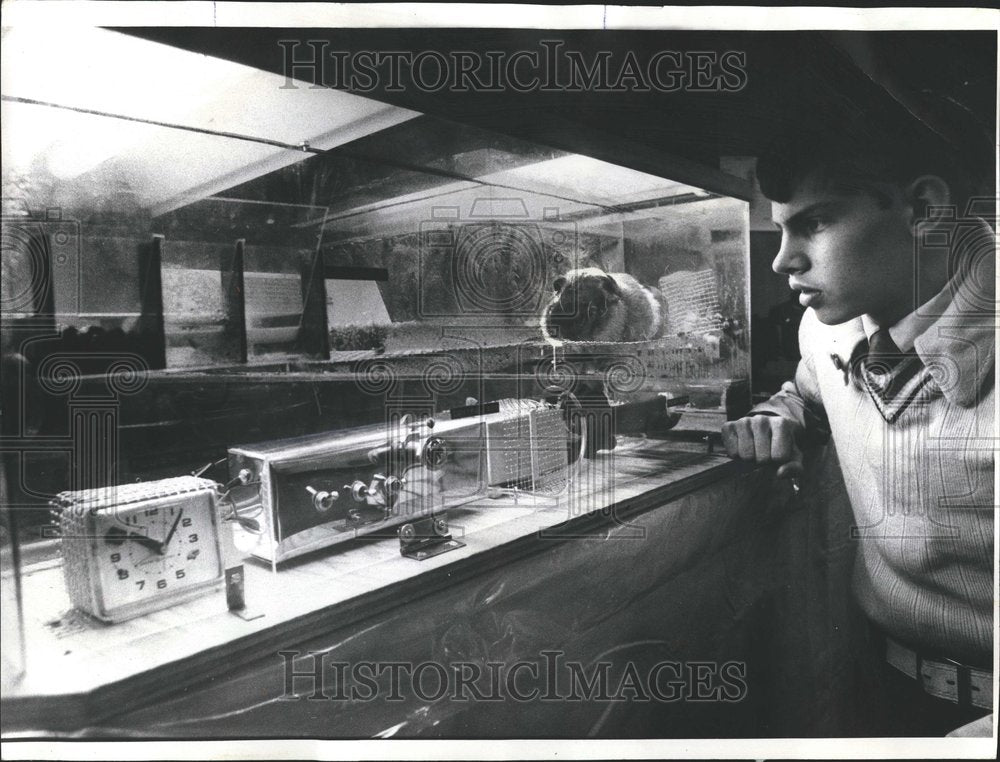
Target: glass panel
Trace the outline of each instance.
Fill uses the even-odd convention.
[[[315,215],[299,222],[320,244],[326,275],[327,322],[333,361],[356,359],[360,350],[392,356],[462,347],[501,347],[542,339],[539,322],[556,278],[575,268],[598,267],[609,273],[625,272],[666,297],[662,349],[649,368],[674,380],[746,378],[747,372],[746,295],[747,203],[699,188],[583,156],[423,116],[228,190],[227,197],[258,201],[279,197],[286,203],[315,205]]]
[[[4,37],[26,59],[4,101],[0,434],[11,443],[0,462],[0,531],[4,610],[3,689],[26,675],[48,690],[46,664],[102,682],[133,668],[108,656],[141,642],[173,644],[154,656],[178,662],[214,643],[175,637],[173,624],[226,616],[218,598],[142,597],[145,584],[188,586],[215,527],[210,512],[197,532],[195,502],[171,520],[162,507],[128,504],[97,501],[136,520],[124,536],[96,524],[100,511],[72,511],[57,495],[131,484],[149,499],[173,498],[153,480],[198,474],[209,492],[245,489],[251,513],[241,514],[235,497],[218,503],[227,566],[241,564],[251,553],[273,564],[409,516],[410,503],[393,503],[404,487],[417,515],[430,506],[459,509],[484,491],[503,491],[515,512],[534,510],[520,495],[535,491],[540,502],[568,498],[566,515],[541,512],[544,528],[594,508],[592,492],[611,509],[618,479],[647,478],[642,455],[623,473],[607,455],[620,444],[656,454],[656,472],[665,482],[709,468],[702,435],[722,422],[728,389],[747,382],[747,204],[705,188],[329,90],[284,89],[281,77],[96,30],[65,38]],[[241,467],[239,447],[251,441],[284,450],[293,436],[296,455],[279,468]],[[325,607],[324,597],[280,596],[284,575],[263,583],[261,566],[246,562],[252,595]],[[31,55],[57,44],[65,60],[87,63],[52,82]],[[666,408],[664,397],[688,400],[696,420],[685,427]],[[135,617],[136,629],[90,624],[75,608],[111,619]],[[55,647],[60,659],[25,659],[20,646],[43,653]],[[491,501],[480,526],[491,531],[499,503]],[[225,639],[230,629],[210,625],[196,630]],[[90,658],[99,653],[110,662],[95,673]],[[283,626],[272,613],[253,627]],[[50,507],[62,505],[57,538]],[[559,397],[566,409],[542,409]],[[186,555],[165,550],[188,542]],[[646,446],[646,435],[670,441]]]
[[[65,489],[188,472],[221,458],[233,443],[380,422],[396,402],[368,389],[359,363],[380,360],[400,379],[419,384],[426,412],[514,396],[538,397],[561,362],[571,361],[600,376],[612,401],[622,402],[641,392],[687,396],[695,406],[721,410],[725,388],[747,380],[747,203],[694,185],[331,91],[281,90],[282,78],[217,61],[203,71],[178,61],[178,74],[197,96],[186,103],[171,84],[161,96],[133,102],[83,81],[59,91],[27,78],[2,102],[4,125],[3,341],[10,395],[26,409],[9,435],[61,437],[67,449],[34,453],[20,480],[10,486],[15,502],[34,507],[33,526],[45,520],[45,499]],[[122,394],[107,414],[108,431],[120,438],[101,451],[99,468],[74,448],[89,435],[77,427],[90,414],[78,408],[118,362],[179,372],[167,391]],[[606,325],[570,336],[542,318],[555,311],[555,281],[584,267],[613,275],[626,309]],[[339,388],[279,384],[276,371],[336,377]],[[51,359],[64,358],[82,385],[50,383]],[[579,297],[573,319],[608,309]],[[121,36],[95,29],[99,44],[114,47]],[[232,108],[231,93],[241,92],[255,108]],[[427,380],[443,368],[449,377],[436,385]],[[87,86],[100,90],[92,101],[82,94]],[[22,365],[29,388],[18,387]]]
[[[10,506],[5,466],[0,461],[0,634],[0,687],[5,695],[22,677],[26,668],[21,582],[20,576],[21,572],[20,549],[17,542],[17,531],[15,525],[15,514]]]

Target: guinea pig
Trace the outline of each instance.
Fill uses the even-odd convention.
[[[554,296],[544,309],[540,323],[543,336],[548,342],[571,341],[590,341],[607,342],[640,341],[661,337],[665,329],[666,302],[661,292],[643,285],[628,273],[607,273],[595,267],[571,270],[554,281]]]

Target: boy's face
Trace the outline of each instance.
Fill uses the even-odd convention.
[[[870,193],[850,193],[810,175],[801,183],[788,202],[772,204],[772,217],[782,231],[781,247],[772,265],[774,272],[788,276],[790,287],[799,293],[799,301],[804,306],[813,308],[819,320],[826,324],[838,324],[868,313],[880,325],[891,325],[913,310],[913,236],[911,230],[912,211],[899,190],[891,192],[891,202],[886,206]]]

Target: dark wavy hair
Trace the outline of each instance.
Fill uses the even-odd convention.
[[[948,183],[954,203],[962,207],[974,195],[991,193],[993,185],[994,146],[985,128],[972,113],[953,100],[938,95],[924,94],[918,101],[923,118],[918,118],[901,107],[880,112],[859,110],[839,121],[834,120],[824,126],[789,129],[779,135],[758,159],[757,176],[763,194],[773,201],[787,203],[806,176],[816,176],[846,192],[868,192],[885,204],[889,201],[887,186],[903,187],[923,174],[937,175]]]

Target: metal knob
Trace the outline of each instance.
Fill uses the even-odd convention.
[[[240,485],[244,486],[250,483],[253,478],[253,474],[251,470],[244,468],[239,471],[235,477],[223,485],[223,490],[226,491]]]
[[[429,468],[434,469],[439,468],[446,462],[448,455],[448,450],[445,440],[439,437],[431,437],[425,444],[423,450],[423,460],[425,465]]]
[[[403,480],[396,476],[389,476],[384,479],[381,486],[383,495],[384,494],[389,502],[393,502],[403,490]]]

